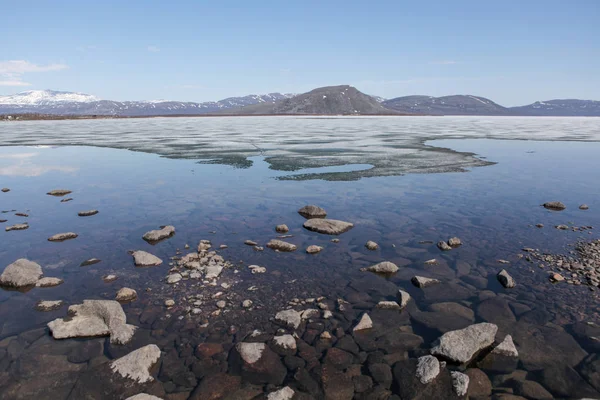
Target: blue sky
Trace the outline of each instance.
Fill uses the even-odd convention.
[[[49,89],[85,92],[106,99],[122,100],[161,99],[204,101],[252,93],[283,92],[303,92],[319,86],[350,84],[367,93],[388,98],[413,94],[441,95],[456,94],[481,95],[508,106],[555,98],[600,99],[600,0],[539,0],[368,1],[338,0],[270,1],[61,1],[0,1],[0,95],[32,89]]]

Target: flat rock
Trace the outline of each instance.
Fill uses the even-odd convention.
[[[543,207],[547,209],[560,211],[566,209],[566,206],[561,202],[557,201],[553,201],[551,202],[547,202],[543,204]]]
[[[316,254],[322,251],[323,249],[323,247],[316,245],[311,245],[307,247],[306,252],[309,254]]]
[[[315,218],[325,218],[327,215],[326,211],[322,208],[318,206],[314,205],[308,205],[299,209],[298,212],[299,214],[308,219]]]
[[[431,355],[427,355],[419,358],[417,362],[416,376],[422,384],[426,384],[432,381],[439,375],[440,371],[440,364],[437,358]]]
[[[167,283],[170,284],[174,284],[182,280],[183,278],[183,276],[179,273],[172,273],[167,276]]]
[[[586,204],[583,204],[579,206],[579,209],[582,210],[588,210],[589,208],[590,207]]]
[[[1,191],[5,193],[10,191],[10,189],[8,188],[2,188]]]
[[[78,337],[110,336],[111,343],[122,344],[129,342],[133,336],[136,326],[126,324],[126,316],[121,306],[117,301],[105,300],[84,300],[82,304],[70,306],[68,312],[69,317],[65,319],[59,318],[47,323],[52,334],[55,339],[62,339]]]
[[[507,271],[503,269],[497,274],[497,278],[500,283],[506,288],[514,288],[516,285],[516,283],[512,277]]]
[[[52,287],[57,286],[65,282],[62,279],[54,277],[46,277],[39,279],[36,284],[36,287]]]
[[[292,329],[297,329],[302,321],[301,315],[297,310],[288,309],[290,310],[285,310],[278,312],[275,316],[275,322],[285,327]]]
[[[143,239],[149,242],[157,242],[170,237],[175,234],[175,230],[174,226],[169,225],[165,226],[158,230],[152,230],[147,232],[143,235]]]
[[[52,236],[48,238],[48,241],[55,242],[61,242],[63,241],[77,238],[79,236],[75,233],[71,232],[67,232],[63,233],[59,233]]]
[[[131,301],[137,298],[137,292],[133,289],[125,287],[119,290],[116,295],[116,296],[115,300],[124,302],[128,301]]]
[[[112,371],[124,378],[130,379],[137,383],[143,383],[153,381],[154,379],[150,373],[153,366],[157,363],[161,356],[160,348],[153,344],[149,344],[111,362],[110,366]]]
[[[353,331],[355,332],[370,329],[373,327],[373,323],[371,319],[367,313],[364,313],[361,317],[358,323],[354,326]]]
[[[455,315],[467,320],[474,321],[474,314],[473,310],[458,303],[452,302],[444,302],[440,303],[436,303],[429,306],[429,309],[432,311]]]
[[[436,279],[419,276],[415,276],[411,278],[411,282],[417,287],[421,288],[425,288],[433,285],[441,283],[440,281]]]
[[[105,283],[113,282],[114,281],[118,278],[117,276],[113,274],[108,274],[110,275],[106,275],[102,278]]]
[[[384,261],[377,264],[371,266],[364,269],[366,271],[377,273],[386,274],[391,274],[397,272],[399,269],[397,265],[391,262],[387,261]]]
[[[320,233],[324,234],[333,235],[338,235],[348,231],[353,228],[353,224],[348,222],[330,219],[312,218],[305,221],[303,225],[306,229]]]
[[[431,350],[431,354],[441,356],[457,363],[466,363],[471,360],[477,352],[490,346],[494,343],[496,333],[499,329],[496,325],[488,323],[475,324],[463,329],[452,331],[446,333],[436,340]]]
[[[72,193],[72,191],[64,189],[55,189],[57,190],[53,190],[47,193],[47,195],[55,196],[59,197],[64,196],[68,194]]]
[[[544,369],[531,373],[531,378],[543,385],[555,398],[564,399],[596,399],[600,398],[600,394],[572,368],[567,365],[558,365],[550,366]]]
[[[132,255],[133,256],[135,265],[139,267],[157,266],[162,264],[163,262],[161,259],[149,253],[144,251],[139,250],[133,252]]]
[[[266,245],[266,247],[276,250],[284,252],[291,252],[296,250],[297,246],[293,244],[283,241],[276,239],[271,239]]]
[[[42,276],[43,274],[41,266],[34,262],[24,259],[19,259],[6,267],[0,277],[0,285],[18,288],[35,285]]]
[[[86,210],[88,211],[84,211],[78,212],[78,216],[83,217],[92,216],[97,214],[100,212],[97,210]]]
[[[206,267],[206,273],[205,277],[207,280],[211,280],[215,279],[219,277],[223,270],[223,266],[219,265],[210,265]]]
[[[5,230],[6,231],[20,230],[24,230],[29,228],[29,225],[26,223],[20,223],[22,224],[17,224],[10,226],[6,227]]]
[[[47,300],[45,301],[40,301],[37,303],[35,308],[39,311],[52,311],[58,309],[63,306],[64,302],[61,300],[51,301]]]

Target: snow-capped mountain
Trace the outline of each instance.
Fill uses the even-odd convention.
[[[544,116],[600,116],[600,101],[571,99],[554,99],[556,100],[538,101],[529,105],[510,108],[515,112],[521,115]]]
[[[190,115],[209,114],[232,108],[237,108],[260,103],[271,103],[295,96],[292,94],[271,93],[263,95],[251,95],[240,97],[233,97],[218,101],[198,103],[160,100],[144,101],[120,101],[103,100],[91,95],[81,93],[46,90],[32,90],[6,96],[0,96],[0,114],[7,114],[32,113],[62,115],[103,115],[126,116],[177,115]]]

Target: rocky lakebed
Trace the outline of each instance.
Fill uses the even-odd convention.
[[[327,180],[280,180],[264,160],[253,158],[253,167],[241,169],[120,150],[85,147],[0,147],[0,225],[3,244],[0,249],[0,398],[5,399],[281,399],[600,399],[600,243],[596,227],[600,227],[600,204],[594,189],[600,161],[594,157],[598,144],[573,144],[568,152],[561,143],[463,140],[435,142],[435,147],[451,147],[490,161],[465,173],[414,174],[332,182]]]

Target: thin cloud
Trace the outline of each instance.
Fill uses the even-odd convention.
[[[147,49],[149,52],[160,52],[161,49],[159,47],[155,46],[148,46]]]
[[[459,64],[459,62],[458,61],[450,60],[443,60],[439,61],[433,61],[428,64],[437,65],[452,65]]]
[[[31,84],[22,80],[22,76],[27,73],[58,71],[68,69],[68,65],[60,63],[56,63],[44,65],[40,65],[24,60],[9,60],[7,61],[0,61],[0,82],[0,86],[30,86]]]

